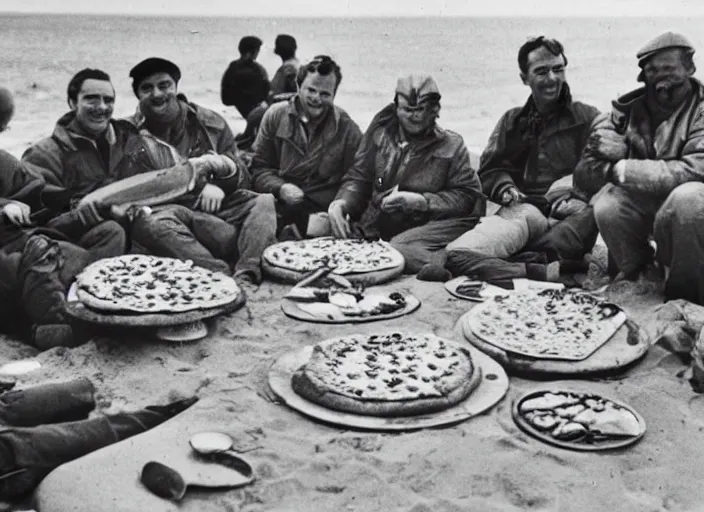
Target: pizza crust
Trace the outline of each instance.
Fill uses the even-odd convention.
[[[316,345],[309,361],[294,373],[291,383],[294,392],[314,403],[333,409],[361,415],[380,416],[406,416],[430,413],[446,409],[466,399],[479,384],[481,377],[481,370],[473,364],[469,351],[463,347],[432,335],[403,335],[396,333],[389,335],[355,335],[327,340]]]

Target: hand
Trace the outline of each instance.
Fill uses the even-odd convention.
[[[328,212],[329,219],[334,238],[335,237],[345,239],[350,237],[351,233],[348,217],[346,210],[346,204],[344,200],[339,199],[334,201],[329,205]]]
[[[21,202],[16,201],[7,204],[3,207],[1,212],[11,224],[18,226],[30,226],[32,223],[29,217],[31,210],[29,206]]]
[[[298,204],[302,202],[304,198],[304,192],[300,188],[295,185],[287,183],[282,185],[279,191],[279,199],[289,206],[293,206]]]
[[[425,197],[421,194],[413,192],[401,191],[394,191],[384,198],[381,203],[381,210],[387,213],[390,213],[398,211],[406,212],[415,211],[426,211],[428,208],[428,203]]]
[[[628,153],[628,147],[625,136],[612,132],[604,132],[606,133],[595,135],[595,150],[598,157],[614,163],[626,158]]]
[[[562,220],[587,208],[587,203],[577,198],[568,195],[554,202],[551,209],[550,216],[555,219]]]
[[[511,186],[501,194],[500,200],[500,204],[504,206],[509,206],[522,203],[526,196],[520,192],[515,186]]]
[[[126,220],[132,222],[136,219],[142,217],[147,217],[152,213],[152,209],[148,206],[140,206],[128,204],[121,205],[114,205],[110,206],[109,210],[111,218],[118,221]]]
[[[204,173],[209,175],[213,175],[217,178],[225,178],[233,176],[237,171],[237,164],[225,156],[216,154],[212,152],[209,152],[201,156],[189,159],[190,164],[191,163],[198,174]]]
[[[613,182],[617,185],[623,185],[626,180],[626,164],[625,160],[620,160],[614,164],[612,173],[613,177]]]
[[[217,186],[212,184],[206,184],[197,199],[194,207],[204,212],[213,214],[219,211],[222,205],[222,202],[225,196],[224,191]]]

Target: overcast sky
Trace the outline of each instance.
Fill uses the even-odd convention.
[[[0,12],[70,12],[128,14],[270,16],[425,16],[606,16],[610,15],[669,16],[704,16],[704,2],[700,0],[194,0],[1,0]]]

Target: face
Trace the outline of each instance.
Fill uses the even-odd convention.
[[[142,80],[138,87],[137,92],[140,105],[140,109],[146,117],[159,118],[167,115],[178,102],[177,95],[177,86],[174,80],[169,74],[160,72],[149,76]]]
[[[692,73],[692,70],[685,67],[680,49],[672,49],[659,52],[650,58],[645,64],[643,68],[643,75],[646,85],[653,95],[660,103],[667,104],[675,98],[677,91],[684,87]]]
[[[83,130],[92,135],[99,135],[103,133],[107,130],[113,112],[115,100],[115,94],[113,86],[109,81],[93,79],[86,79],[83,83],[75,101],[71,100],[70,105],[75,112],[77,121]]]
[[[420,105],[411,106],[406,98],[402,95],[398,95],[397,102],[397,114],[399,122],[405,133],[409,135],[417,135],[426,132],[434,122],[437,115],[436,105],[428,102],[420,102]]]
[[[316,72],[309,72],[300,86],[299,93],[300,102],[305,114],[309,119],[313,120],[321,118],[333,105],[335,93],[336,78],[333,72],[326,75],[321,75]]]
[[[562,55],[556,56],[544,47],[539,47],[528,54],[528,68],[526,73],[521,73],[521,78],[524,84],[530,87],[534,100],[539,107],[555,104],[559,99],[565,79],[565,63]]]

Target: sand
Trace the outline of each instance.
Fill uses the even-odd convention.
[[[405,277],[383,288],[409,291],[423,300],[420,309],[408,316],[375,324],[337,326],[299,322],[282,315],[279,301],[287,286],[266,282],[250,294],[243,309],[212,321],[208,338],[187,344],[169,344],[125,333],[106,334],[74,349],[57,348],[39,354],[12,339],[0,344],[0,363],[34,355],[43,368],[18,380],[21,386],[85,376],[91,379],[99,392],[97,414],[133,409],[195,393],[203,399],[188,412],[151,432],[106,449],[117,470],[112,471],[99,452],[63,467],[46,479],[40,493],[42,510],[84,510],[55,506],[72,502],[98,504],[93,510],[160,510],[120,496],[137,491],[136,474],[123,470],[129,463],[128,446],[154,446],[146,436],[162,440],[211,427],[230,433],[256,469],[257,482],[243,489],[215,492],[189,492],[178,510],[258,512],[269,511],[385,511],[430,512],[531,510],[580,511],[619,511],[704,510],[704,491],[696,468],[704,456],[704,444],[696,441],[704,427],[704,397],[694,394],[686,381],[676,375],[684,368],[675,357],[654,346],[644,361],[624,375],[598,380],[549,383],[511,378],[508,396],[487,413],[454,426],[403,433],[364,432],[316,422],[277,402],[266,386],[268,368],[279,355],[334,335],[386,329],[400,329],[452,337],[456,320],[473,305],[450,295],[440,283],[422,283],[413,277]],[[627,402],[643,415],[649,429],[640,444],[609,453],[579,453],[549,446],[522,433],[510,418],[510,401],[526,391],[552,385],[598,392]],[[662,299],[656,290],[619,285],[606,295],[624,306],[629,316],[653,334],[659,327],[651,312]],[[177,510],[164,501],[162,510]]]

